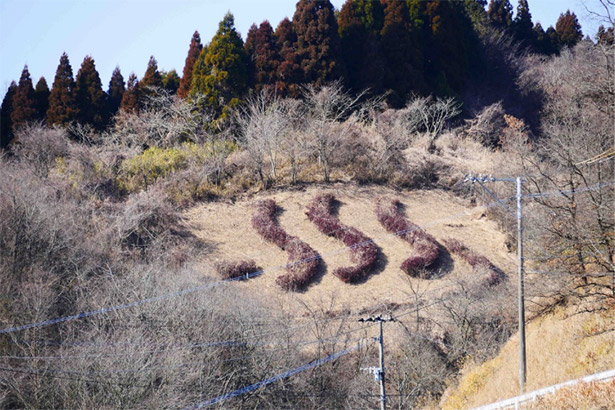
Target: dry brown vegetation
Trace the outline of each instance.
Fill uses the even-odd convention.
[[[216,123],[194,102],[158,94],[139,114],[120,113],[113,128],[102,134],[76,124],[66,129],[30,125],[19,130],[10,151],[0,156],[0,323],[2,329],[169,294],[174,296],[54,325],[0,334],[0,406],[6,408],[149,408],[184,407],[255,382],[374,337],[374,328],[359,328],[356,318],[386,312],[400,321],[387,327],[387,381],[393,407],[404,408],[436,401],[465,365],[486,362],[480,381],[493,380],[514,361],[491,361],[515,329],[514,291],[506,281],[487,286],[462,262],[441,248],[437,272],[430,281],[404,274],[398,268],[408,257],[408,244],[382,227],[374,213],[375,199],[399,197],[409,219],[438,241],[451,237],[489,258],[489,267],[514,272],[513,219],[484,192],[461,183],[466,172],[524,176],[528,309],[538,329],[528,335],[528,345],[548,341],[582,363],[573,373],[581,376],[603,365],[595,359],[612,347],[598,343],[574,344],[570,329],[539,335],[540,315],[559,305],[573,306],[589,322],[612,310],[615,265],[613,159],[600,156],[613,146],[613,46],[582,44],[546,61],[517,60],[520,90],[541,97],[543,108],[532,129],[498,104],[478,109],[475,117],[453,129],[446,116],[458,110],[454,101],[419,97],[400,110],[386,109],[379,100],[354,99],[337,84],[308,89],[301,100],[280,100],[265,93],[248,102],[228,123]],[[336,361],[222,404],[226,408],[365,408],[376,405],[374,382],[358,369],[376,364],[374,344]],[[308,254],[322,256],[321,269],[291,280],[299,292],[281,292],[274,273],[303,258]],[[264,236],[291,254],[265,243],[250,223],[255,200],[275,200],[266,207],[264,226],[279,230],[282,239]],[[252,280],[218,283],[215,261],[242,262],[218,267],[225,277],[235,277],[261,266],[265,272]],[[360,265],[358,283],[345,283],[328,274],[357,261]],[[330,221],[319,229],[305,216],[305,207],[317,196],[324,207],[317,219]],[[529,356],[534,375],[564,372]],[[496,396],[460,390],[461,402],[485,401]],[[347,246],[321,233],[343,232],[357,259],[351,262]],[[494,184],[491,191],[505,200],[513,195],[511,186]],[[339,209],[332,213],[331,196],[340,201]],[[597,334],[580,341],[600,339]]]

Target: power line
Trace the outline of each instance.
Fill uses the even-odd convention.
[[[321,358],[301,366],[287,371],[265,380],[260,381],[251,385],[247,386],[219,396],[196,404],[185,409],[201,409],[226,400],[255,390],[259,388],[292,376],[296,374],[310,369],[316,367],[350,353],[361,348],[364,345],[358,344],[356,347],[349,348],[339,352],[334,353],[324,358]]]

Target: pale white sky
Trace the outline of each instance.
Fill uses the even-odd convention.
[[[112,72],[117,64],[126,80],[133,70],[140,79],[145,71],[150,55],[154,55],[158,61],[159,69],[170,70],[174,68],[181,75],[189,44],[194,30],[198,30],[204,43],[208,43],[215,33],[219,22],[228,10],[234,14],[237,28],[244,38],[251,24],[269,20],[274,28],[285,16],[292,17],[296,4],[295,0],[48,0],[0,0],[0,97],[4,95],[11,81],[18,81],[24,64],[28,64],[34,85],[42,75],[51,87],[60,56],[66,50],[75,76],[86,54],[94,57],[105,91]],[[598,24],[589,20],[580,0],[528,0],[534,22],[540,21],[544,28],[554,25],[559,15],[568,8],[576,13],[585,32],[593,36],[596,31]],[[339,9],[345,0],[331,0],[335,7]],[[590,6],[599,0],[584,0]],[[516,11],[516,0],[511,0],[514,6]]]

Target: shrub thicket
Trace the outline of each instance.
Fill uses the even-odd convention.
[[[460,241],[452,238],[444,239],[444,243],[451,252],[459,256],[471,266],[474,272],[484,274],[484,284],[491,286],[498,284],[505,278],[505,274],[488,259],[484,256],[477,253],[470,249]]]
[[[368,275],[374,268],[378,259],[378,249],[372,240],[356,229],[342,224],[339,219],[332,214],[335,199],[333,195],[329,194],[323,194],[315,197],[312,202],[308,205],[306,214],[322,233],[340,240],[350,248],[351,259],[356,265],[349,267],[342,267],[335,270],[333,274],[338,277],[344,282],[354,282],[362,279]]]
[[[254,228],[264,239],[275,244],[288,253],[288,262],[286,268],[286,274],[280,276],[276,279],[276,283],[285,290],[297,290],[305,287],[318,272],[320,257],[310,246],[296,237],[286,233],[284,229],[280,227],[276,220],[275,215],[277,206],[274,200],[268,199],[257,202],[255,206],[255,212],[252,219],[252,224]]]
[[[379,202],[376,209],[376,214],[379,221],[384,228],[388,231],[394,233],[412,245],[415,250],[415,254],[403,261],[400,267],[401,270],[412,276],[417,276],[423,279],[427,279],[431,276],[431,272],[427,270],[432,266],[439,256],[439,251],[438,244],[434,237],[426,233],[417,225],[412,223],[401,214],[400,209],[401,203],[397,199],[386,204]]]
[[[232,261],[220,261],[215,264],[215,268],[219,275],[223,279],[229,279],[236,278],[249,275],[250,274],[259,271],[259,269],[256,264],[254,260],[250,259],[244,259],[246,260]]]

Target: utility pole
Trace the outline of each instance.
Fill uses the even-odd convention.
[[[501,205],[514,215],[516,214],[517,226],[518,266],[518,316],[519,338],[519,353],[520,357],[519,382],[521,394],[525,393],[526,373],[526,351],[525,328],[524,288],[524,268],[523,245],[522,203],[522,177],[510,178],[495,178],[491,176],[486,176],[478,175],[477,177],[469,175],[464,178],[464,182],[476,182]],[[515,213],[484,185],[485,182],[497,182],[495,181],[512,182],[516,183],[516,198],[517,208]]]
[[[379,337],[376,339],[379,343],[379,367],[362,368],[361,370],[365,370],[374,375],[375,381],[379,382],[380,386],[380,406],[381,410],[386,410],[386,402],[385,379],[384,354],[383,337],[383,322],[391,322],[396,320],[390,317],[383,318],[379,315],[378,316],[366,318],[360,318],[358,322],[378,322],[379,326]]]

